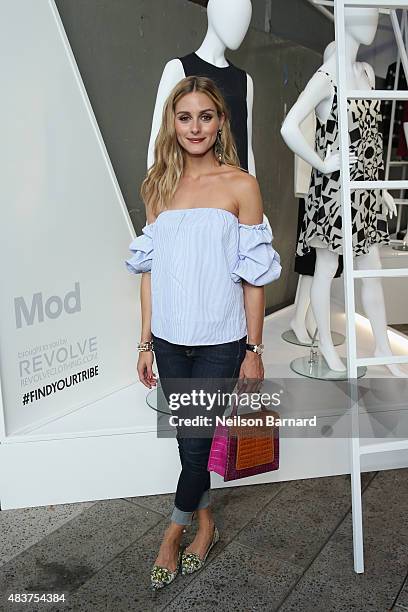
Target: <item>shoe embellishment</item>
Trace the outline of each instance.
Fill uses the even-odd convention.
[[[218,542],[219,538],[219,533],[216,525],[214,528],[214,532],[212,541],[203,559],[196,553],[191,552],[189,553],[184,551],[182,555],[181,565],[182,571],[182,575],[192,574],[196,571],[202,568],[210,552],[214,545]]]
[[[176,577],[179,571],[181,559],[181,549],[179,551],[176,570],[172,571],[167,568],[158,565],[154,565],[151,571],[151,585],[154,590],[159,589],[171,583]]]

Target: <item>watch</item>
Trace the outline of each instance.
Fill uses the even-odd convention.
[[[254,352],[260,355],[262,355],[262,354],[264,350],[264,344],[252,344],[246,343],[246,349],[250,351]]]

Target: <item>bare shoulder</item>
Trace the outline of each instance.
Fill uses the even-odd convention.
[[[220,176],[221,180],[223,180],[236,197],[241,191],[244,191],[246,195],[252,194],[256,194],[259,189],[259,185],[257,179],[246,171],[238,167],[225,165]]]
[[[258,180],[252,175],[242,170],[238,170],[234,178],[234,184],[237,192],[244,192],[246,196],[251,195],[253,196],[259,193],[260,191]]]
[[[237,169],[231,182],[232,190],[237,206],[239,213],[239,219],[241,223],[248,224],[257,224],[262,222],[263,218],[263,209],[262,198],[259,184],[257,178],[247,172]]]

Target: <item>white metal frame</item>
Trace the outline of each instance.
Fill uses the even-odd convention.
[[[382,0],[335,0],[335,31],[337,54],[337,75],[341,164],[340,178],[341,182],[341,201],[343,221],[344,287],[345,295],[347,338],[347,363],[348,377],[351,382],[350,391],[350,404],[352,425],[350,442],[351,462],[352,513],[353,531],[354,570],[361,574],[364,570],[361,482],[361,456],[373,453],[381,453],[394,450],[408,450],[408,440],[377,443],[361,446],[359,435],[359,409],[356,380],[358,366],[383,365],[394,363],[408,363],[408,357],[392,357],[361,359],[357,357],[355,318],[355,305],[354,284],[355,278],[372,277],[408,277],[408,269],[389,270],[365,270],[355,271],[353,265],[351,203],[351,189],[368,189],[383,188],[392,190],[399,189],[408,189],[408,181],[351,181],[349,165],[348,100],[361,98],[370,99],[408,99],[408,92],[390,91],[348,91],[346,82],[345,7],[374,7],[391,9],[391,17],[403,66],[408,75],[408,57],[403,42],[395,9],[408,7],[408,0],[393,3]]]
[[[388,181],[391,167],[398,167],[402,169],[402,179],[406,179],[406,172],[408,161],[400,160],[391,160],[393,145],[393,139],[395,126],[396,104],[396,100],[392,100],[391,108],[390,125],[389,129],[387,153],[385,167],[385,179]],[[402,215],[404,206],[408,205],[408,199],[404,197],[404,190],[400,190],[400,196],[395,201],[398,208],[397,224],[396,229],[397,236],[401,228]],[[405,35],[405,47],[408,47],[408,23],[407,10],[403,10],[400,29],[401,37]],[[398,48],[398,52],[394,82],[394,91],[398,90],[398,86],[401,67],[401,53]],[[400,25],[393,21],[392,23],[397,39],[396,29]],[[395,244],[400,244],[405,241],[396,239],[391,241]],[[407,229],[407,235],[405,239],[408,237],[408,226]],[[408,79],[408,73],[405,73],[407,77]]]

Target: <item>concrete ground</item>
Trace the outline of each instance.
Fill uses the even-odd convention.
[[[212,492],[213,506],[221,537],[201,571],[189,577],[178,576],[172,584],[153,594],[149,587],[149,575],[173,502],[173,494],[1,511],[0,516],[1,547],[0,554],[0,611],[38,610],[109,611],[115,612],[198,611],[326,612],[335,611],[408,612],[408,469],[362,474],[365,540],[365,573],[357,575],[353,570],[350,483],[349,476],[343,476],[219,489]],[[65,593],[65,603],[17,603],[7,599],[15,593]],[[194,528],[184,535],[186,544],[194,532]]]

